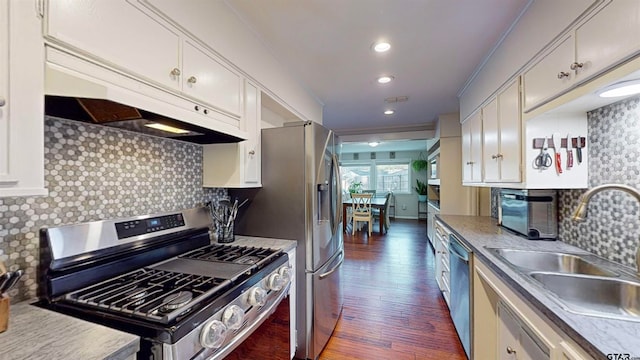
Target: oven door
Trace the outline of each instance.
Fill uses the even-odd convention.
[[[224,358],[225,360],[268,359],[291,359],[292,355],[290,352],[290,297],[288,296],[281,301],[273,314],[264,321],[256,330],[228,355]]]

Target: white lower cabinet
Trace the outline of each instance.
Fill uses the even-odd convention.
[[[533,332],[526,324],[526,323],[513,314],[511,310],[502,302],[498,302],[497,312],[498,314],[498,360],[550,360],[550,353],[549,349]]]
[[[0,197],[46,195],[44,176],[44,97],[42,96],[44,87],[44,47],[41,35],[41,20],[33,1],[18,1],[0,0],[0,180]]]
[[[477,256],[473,273],[473,337],[474,359],[525,360],[594,360],[581,347],[576,344],[556,326],[536,310],[525,300],[515,292],[484,264]]]
[[[449,253],[449,237],[450,233],[442,223],[436,220],[435,223],[435,237],[434,241],[435,251],[435,273],[436,281],[448,306],[450,306],[450,276]]]

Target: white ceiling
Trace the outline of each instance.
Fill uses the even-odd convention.
[[[226,0],[272,51],[274,55],[324,104],[323,123],[336,131],[367,133],[426,127],[436,118],[438,114],[458,111],[457,94],[530,0],[250,0]],[[393,45],[389,52],[382,54],[373,53],[370,46],[380,39],[388,40]],[[374,79],[383,74],[393,75],[396,79],[388,85],[378,85]],[[395,96],[409,96],[408,102],[387,105],[383,99]],[[390,107],[397,111],[391,116],[382,115],[383,110]]]

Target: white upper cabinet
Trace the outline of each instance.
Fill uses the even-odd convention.
[[[222,121],[239,129],[243,110],[243,77],[230,65],[204,46],[202,42],[185,34],[158,14],[137,1],[131,0],[89,0],[85,1],[48,1],[47,20],[45,28],[45,37],[51,46],[67,49],[82,58],[87,58],[100,65],[139,81],[193,102],[188,108],[196,113]],[[126,88],[133,88],[127,83]]]
[[[44,99],[43,95],[44,83],[44,49],[41,33],[41,20],[32,1],[18,1],[0,0],[0,64],[0,197],[47,195],[44,180]]]
[[[462,160],[463,172],[462,180],[463,184],[467,184],[480,183],[482,180],[482,119],[481,112],[479,111],[471,115],[461,126],[462,136]]]
[[[212,54],[208,52],[190,40],[185,40],[183,44],[182,59],[183,66],[182,81],[182,88],[185,94],[189,95],[221,110],[237,116],[241,116],[242,77],[219,60]]]
[[[211,187],[244,188],[261,186],[261,171],[260,136],[261,128],[260,124],[262,113],[261,90],[255,85],[247,81],[244,86],[245,90],[244,115],[243,130],[249,134],[249,138],[239,143],[223,144],[211,144],[203,146],[203,187]]]
[[[604,7],[598,10],[591,18],[577,27],[575,32],[576,42],[576,55],[574,67],[578,81],[597,74],[611,66],[630,57],[640,51],[640,1],[634,0],[613,0]]]
[[[516,80],[499,94],[488,104],[482,108],[483,134],[483,159],[485,182],[521,183],[521,151],[522,147],[521,136],[521,115],[519,81]]]
[[[525,92],[524,103],[524,110],[527,111],[551,99],[557,95],[569,89],[575,79],[575,72],[571,70],[570,66],[574,56],[574,37],[568,34],[557,43],[536,63],[527,71],[524,73],[523,80]]]
[[[180,34],[167,24],[140,11],[127,1],[119,0],[89,0],[85,1],[47,1],[47,18],[44,35],[52,41],[57,42],[101,61],[120,70],[127,71],[168,88],[179,90],[181,77],[180,50]]]
[[[635,0],[609,0],[567,33],[544,54],[524,75],[525,102],[524,111],[528,112],[570,90],[639,53],[640,50],[640,2]]]

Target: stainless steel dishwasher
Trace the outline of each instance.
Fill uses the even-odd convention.
[[[450,279],[450,314],[459,337],[468,359],[472,359],[472,302],[471,292],[472,280],[471,270],[472,268],[472,251],[463,244],[455,235],[451,234],[449,239]]]

